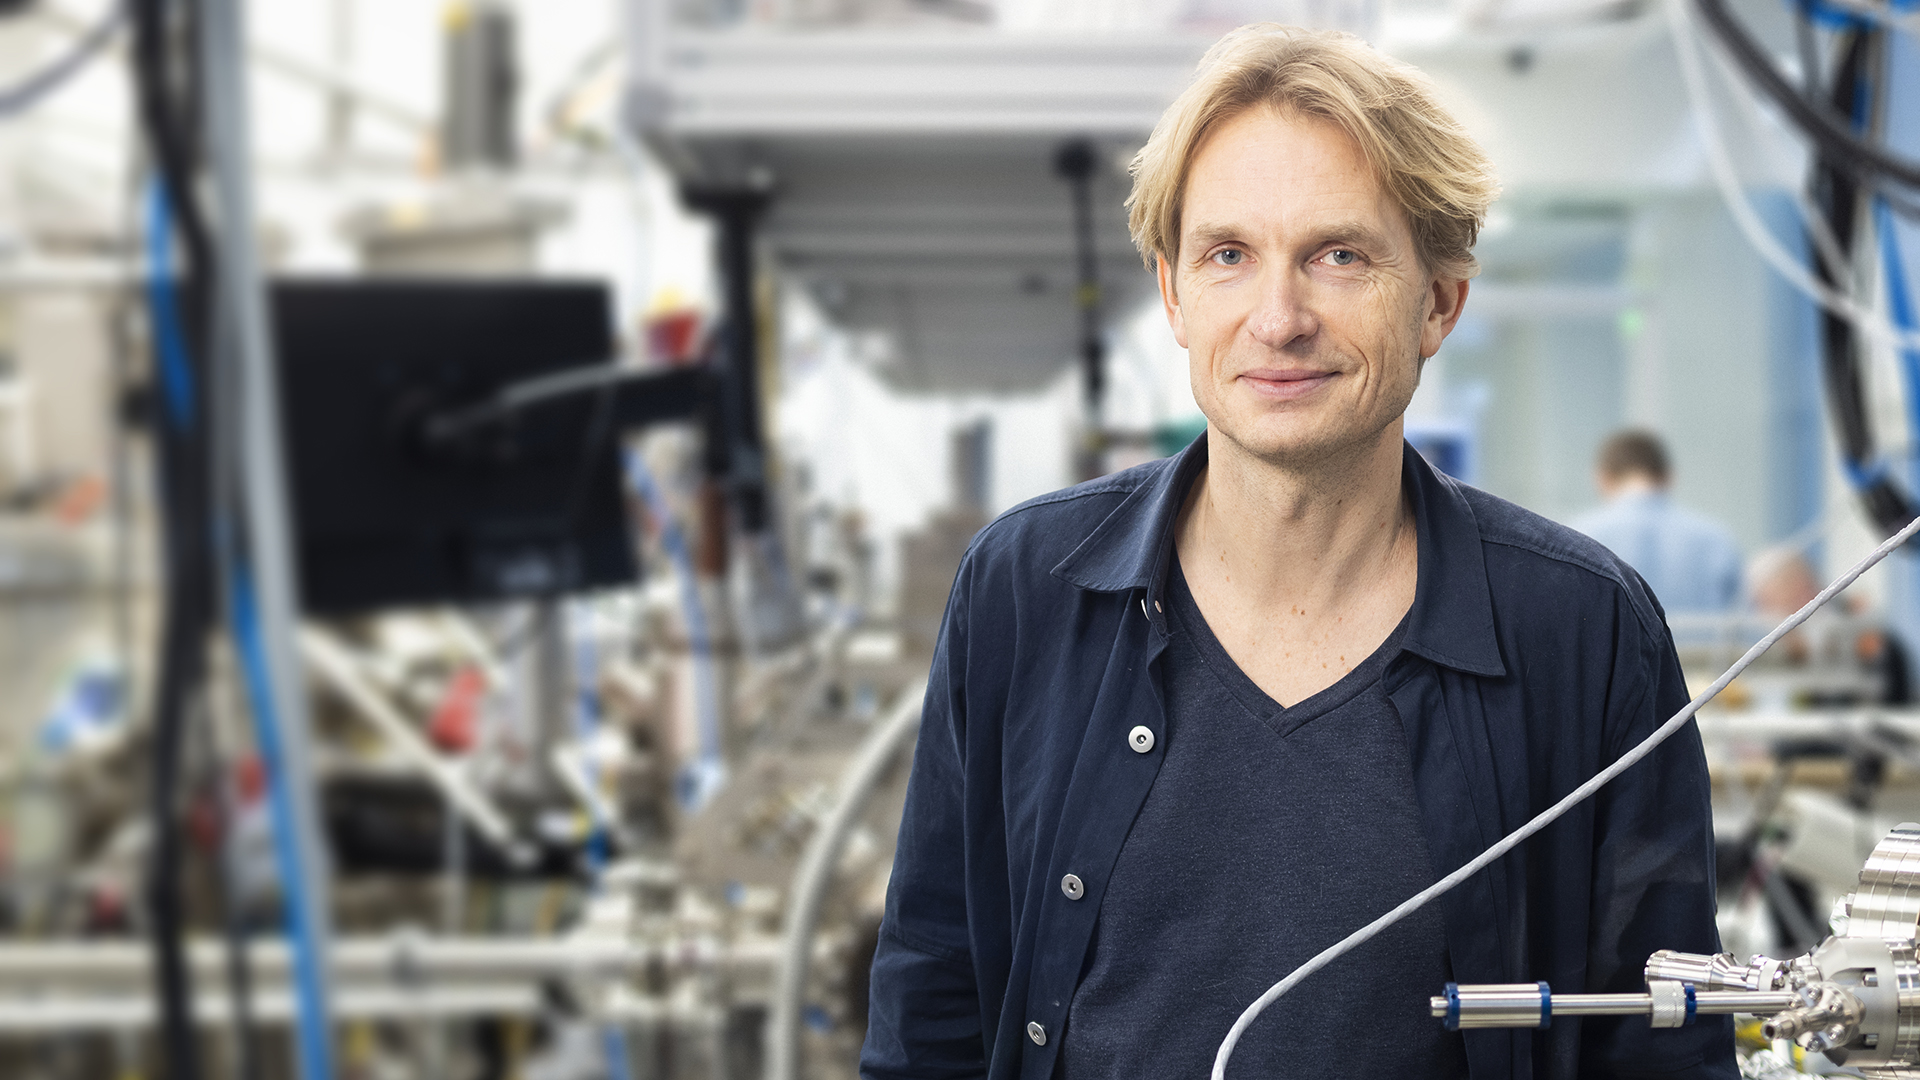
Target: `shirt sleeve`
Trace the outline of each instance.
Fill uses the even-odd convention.
[[[955,1080],[984,1077],[987,1071],[980,995],[969,946],[965,877],[964,778],[965,713],[964,674],[967,564],[962,564],[936,648],[871,980],[869,1025],[859,1067],[862,1080]]]
[[[1644,992],[1644,966],[1651,953],[1663,948],[1710,954],[1720,951],[1715,915],[1713,840],[1707,767],[1697,727],[1690,723],[1595,796],[1593,893],[1588,931],[1588,990],[1594,992]],[[1643,1017],[1582,1020],[1580,1076],[1594,1078],[1666,1078],[1694,1080],[1731,1080],[1738,1076],[1730,1017],[1702,1017],[1690,1027],[1654,1030]],[[1609,762],[1632,748],[1686,705],[1688,696],[1671,640],[1662,628],[1656,633],[1629,633],[1617,655],[1614,691],[1608,694]]]

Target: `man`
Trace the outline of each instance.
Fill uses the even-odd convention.
[[[1636,576],[1591,540],[1437,474],[1404,445],[1401,418],[1421,369],[1459,318],[1475,268],[1470,246],[1495,189],[1487,161],[1414,73],[1348,36],[1256,25],[1219,42],[1135,161],[1132,229],[1160,287],[1209,430],[1182,454],[1026,503],[984,530],[961,565],[936,653],[872,984],[866,1078],[1201,1078],[1240,1009],[1294,966],[1475,855],[1624,752],[1685,702],[1684,684],[1658,608]],[[1550,982],[1561,991],[1633,991],[1653,949],[1715,950],[1707,780],[1698,734],[1689,730],[1500,863],[1284,997],[1242,1039],[1228,1076],[1734,1077],[1730,1024],[1717,1020],[1656,1032],[1643,1020],[1556,1020],[1547,1031],[1445,1033],[1424,1004],[1446,982]]]
[[[1675,505],[1670,499],[1671,467],[1666,447],[1656,435],[1642,430],[1625,430],[1612,435],[1601,445],[1594,478],[1606,505],[1572,521],[1570,526],[1598,541],[1635,569],[1668,612],[1725,613],[1739,609],[1742,595],[1742,556],[1732,536],[1719,524]]]

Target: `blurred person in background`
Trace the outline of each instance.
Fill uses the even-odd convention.
[[[1617,432],[1602,443],[1596,462],[1596,484],[1606,504],[1570,522],[1572,528],[1600,542],[1638,572],[1668,613],[1717,614],[1738,612],[1742,601],[1742,556],[1730,532],[1713,520],[1676,505],[1671,498],[1671,462],[1662,440],[1648,431],[1634,429]]]
[[[1845,595],[1833,606],[1815,614],[1804,626],[1788,636],[1778,646],[1784,656],[1795,663],[1808,663],[1816,657],[1808,638],[1830,633],[1837,620],[1850,639],[1842,644],[1874,686],[1863,703],[1856,694],[1803,695],[1795,704],[1802,706],[1841,706],[1862,704],[1905,705],[1913,702],[1908,649],[1901,639],[1878,620],[1870,621],[1865,599],[1858,595]],[[1779,622],[1813,600],[1823,585],[1808,555],[1795,547],[1773,547],[1758,553],[1747,566],[1753,611],[1765,624]]]

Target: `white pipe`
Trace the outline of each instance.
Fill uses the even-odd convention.
[[[502,812],[468,780],[463,771],[432,748],[418,732],[360,672],[357,662],[332,633],[310,626],[303,628],[299,637],[300,650],[310,668],[381,733],[388,743],[427,777],[461,815],[513,859],[528,855]]]
[[[1696,718],[1702,738],[1708,742],[1768,742],[1784,739],[1805,739],[1810,737],[1871,738],[1878,732],[1893,732],[1920,742],[1920,709],[1863,707],[1831,710],[1703,710]]]
[[[385,937],[335,939],[329,970],[344,986],[382,985],[423,987],[442,982],[457,983],[535,981],[551,978],[617,981],[654,963],[738,972],[771,970],[782,953],[771,941],[700,948],[676,941],[636,942],[621,938],[574,936],[546,939],[467,937],[445,938],[403,933]],[[0,944],[0,1014],[6,1014],[25,995],[55,997],[68,992],[143,994],[148,989],[150,952],[145,942],[130,939],[113,941],[73,940]],[[256,978],[264,984],[284,983],[292,963],[286,939],[263,939],[249,945],[249,961]],[[199,940],[189,944],[188,960],[198,980],[217,981],[225,961],[222,942]]]
[[[799,1027],[814,935],[823,901],[845,843],[873,791],[897,755],[919,730],[926,685],[924,681],[906,687],[891,712],[875,725],[844,772],[834,804],[810,838],[788,890],[783,933],[782,955],[768,1024],[766,1080],[798,1080]]]
[[[336,1019],[353,1018],[383,1019],[400,1017],[445,1018],[509,1014],[538,1014],[548,1007],[539,986],[464,986],[425,988],[338,988],[333,995],[332,1014]],[[26,1035],[94,1030],[123,1031],[146,1029],[155,1025],[155,1004],[151,996],[73,997],[50,996],[16,1001],[0,1000],[0,1035]],[[248,997],[252,1018],[264,1023],[287,1024],[296,1017],[299,1004],[295,995],[284,989],[255,991]],[[195,995],[194,1020],[203,1028],[232,1024],[232,1004],[223,993],[203,993]]]
[[[591,768],[577,745],[556,742],[549,751],[549,764],[562,784],[588,814],[598,827],[606,830],[623,851],[633,851],[636,844],[615,809],[595,786]]]

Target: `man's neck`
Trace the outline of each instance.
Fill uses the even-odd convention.
[[[1177,557],[1203,617],[1231,658],[1269,697],[1289,707],[1335,683],[1385,641],[1413,603],[1418,565],[1416,528],[1402,492],[1400,424],[1395,423],[1377,443],[1309,468],[1287,468],[1252,457],[1209,430],[1209,463],[1183,508],[1176,532]]]
[[[1194,486],[1180,517],[1178,539],[1184,567],[1201,555],[1218,565],[1238,593],[1257,605],[1312,605],[1320,609],[1378,578],[1399,554],[1411,552],[1414,524],[1402,490],[1402,435],[1397,422],[1373,445],[1333,461],[1296,469],[1253,457],[1210,428],[1208,466]]]
[[[1637,475],[1631,475],[1607,481],[1607,490],[1603,493],[1609,502],[1625,498],[1646,498],[1664,495],[1666,491],[1665,485],[1648,477]]]

